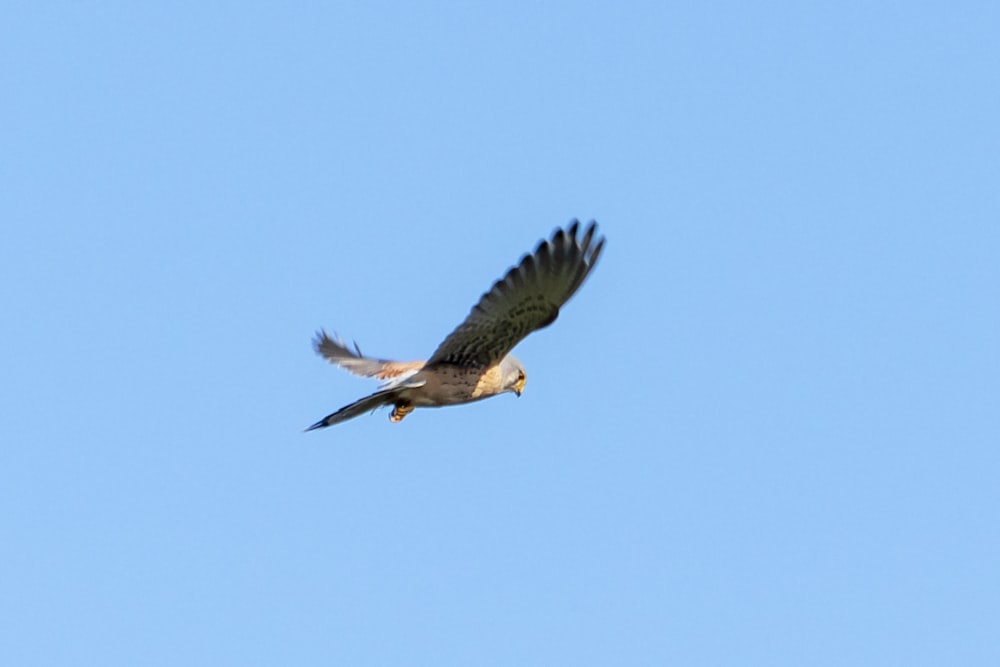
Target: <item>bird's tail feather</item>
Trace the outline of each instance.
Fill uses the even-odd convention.
[[[348,420],[361,414],[393,403],[398,394],[399,387],[376,392],[339,409],[304,430],[309,431],[330,426]]]

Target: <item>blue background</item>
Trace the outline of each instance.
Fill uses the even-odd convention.
[[[1000,304],[1000,11],[996,2],[840,2],[559,3],[5,3],[0,28],[0,337],[0,663],[11,665],[721,665],[1000,665]],[[323,363],[309,347],[315,329],[336,330],[371,354],[411,360],[429,354],[498,276],[557,226],[597,218],[609,241],[599,267],[552,327],[527,339],[517,350],[529,373],[526,392],[457,408],[419,411],[397,426],[379,412],[314,434],[300,429],[376,387]]]

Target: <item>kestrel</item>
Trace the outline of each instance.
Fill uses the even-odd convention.
[[[396,424],[417,407],[436,407],[466,403],[509,392],[520,396],[526,383],[525,369],[519,360],[509,353],[527,335],[554,322],[561,308],[580,287],[597,262],[605,242],[603,237],[595,238],[597,224],[592,221],[578,240],[579,221],[574,220],[567,229],[558,229],[549,241],[543,240],[532,254],[526,255],[483,295],[464,321],[441,343],[428,360],[400,362],[363,356],[357,345],[350,350],[339,337],[331,337],[321,330],[313,341],[316,352],[331,362],[357,375],[386,381],[379,390],[336,411],[309,427],[307,431],[334,425],[385,405],[393,405],[389,420]]]

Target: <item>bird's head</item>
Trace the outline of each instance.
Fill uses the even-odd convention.
[[[520,361],[511,355],[507,355],[501,363],[501,371],[503,391],[509,391],[514,393],[519,397],[523,391],[526,383],[526,373],[523,366]]]

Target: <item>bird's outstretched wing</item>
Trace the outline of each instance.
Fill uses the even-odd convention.
[[[330,337],[323,329],[316,334],[313,342],[316,352],[332,363],[356,375],[376,378],[382,380],[392,380],[404,374],[419,370],[424,366],[424,361],[412,361],[404,362],[365,357],[355,342],[353,350],[347,347],[339,336]]]
[[[595,239],[596,223],[590,222],[581,239],[576,238],[580,223],[575,219],[567,229],[558,229],[550,240],[541,242],[534,252],[527,255],[488,291],[483,295],[467,317],[440,345],[427,362],[427,367],[438,364],[451,364],[469,367],[490,367],[507,355],[513,347],[531,332],[549,325],[557,318],[560,308],[577,291],[597,262],[604,244],[604,237]]]

